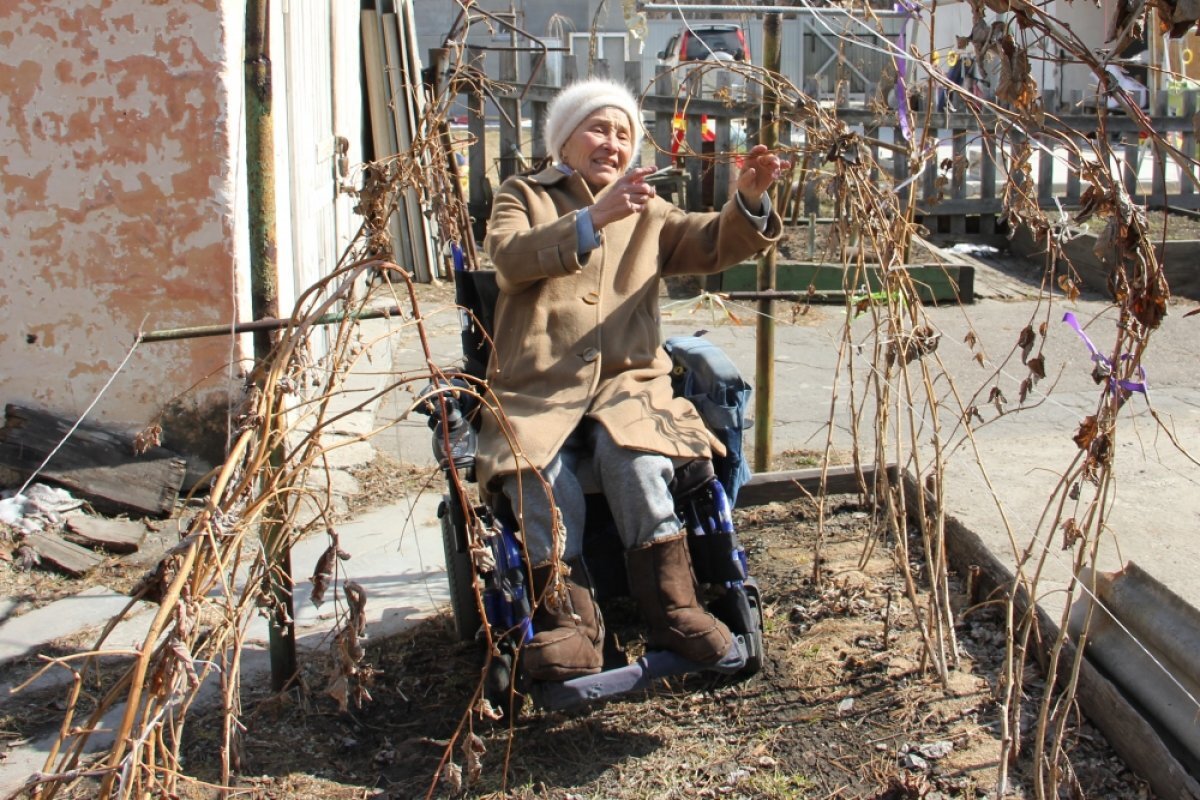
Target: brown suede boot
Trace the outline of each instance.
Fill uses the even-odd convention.
[[[685,533],[656,540],[626,552],[626,561],[630,590],[649,628],[648,647],[665,648],[696,662],[706,664],[715,663],[727,654],[732,644],[732,637],[727,627],[701,607],[697,598],[695,581]]]
[[[571,561],[568,575],[558,583],[553,582],[555,563],[547,563],[532,568],[533,597],[536,605],[533,615],[534,638],[521,649],[521,660],[528,675],[539,680],[560,681],[599,672],[603,664],[601,645],[603,641],[603,621],[592,594],[590,579],[582,563]]]

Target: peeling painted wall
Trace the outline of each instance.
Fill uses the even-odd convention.
[[[239,277],[238,204],[241,149],[240,93],[242,4],[219,0],[83,0],[55,5],[38,0],[6,0],[0,4],[0,284],[6,310],[0,323],[0,403],[20,402],[71,415],[82,413],[122,363],[138,331],[216,323],[236,319],[246,288]],[[240,355],[235,341],[219,338],[139,346],[88,418],[134,430],[154,420],[170,404],[206,407],[237,382],[227,366]]]

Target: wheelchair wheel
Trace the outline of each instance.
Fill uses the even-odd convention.
[[[451,498],[445,497],[439,514],[452,613],[456,635],[460,641],[470,641],[475,638],[482,624],[477,601],[475,576],[469,552],[462,551],[459,545],[460,536],[454,523],[456,516]]]

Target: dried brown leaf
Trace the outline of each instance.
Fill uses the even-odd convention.
[[[1044,379],[1046,375],[1044,362],[1045,358],[1043,354],[1036,357],[1028,360],[1027,364],[1031,372],[1031,373],[1039,379]]]
[[[1071,549],[1075,543],[1083,539],[1084,535],[1074,518],[1069,518],[1062,523],[1063,539],[1062,549],[1065,550]]]
[[[1021,357],[1022,363],[1026,363],[1029,355],[1036,341],[1034,332],[1032,326],[1028,325],[1020,332],[1017,343],[1021,351]]]
[[[1073,437],[1074,442],[1082,450],[1088,450],[1097,432],[1097,419],[1095,415],[1088,415],[1081,423],[1077,432]]]
[[[481,757],[486,751],[486,747],[482,739],[472,732],[467,734],[462,741],[461,750],[466,768],[466,777],[468,785],[476,783],[482,774],[482,764]]]
[[[1066,275],[1060,275],[1058,278],[1058,284],[1066,296],[1069,301],[1073,302],[1077,301],[1080,295],[1080,291],[1072,279]]]
[[[1003,406],[1007,404],[1007,400],[1002,391],[998,386],[993,386],[989,393],[988,401],[994,405],[999,413],[1003,414],[1004,410]]]
[[[152,424],[135,435],[133,448],[135,457],[143,455],[151,449],[161,445],[162,427],[157,424]]]
[[[331,544],[320,556],[310,579],[313,586],[310,595],[311,601],[318,607],[324,603],[324,596],[329,584],[333,577],[333,567],[337,553],[336,544]]]

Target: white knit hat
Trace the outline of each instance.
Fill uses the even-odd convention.
[[[549,105],[545,126],[544,137],[548,152],[556,162],[562,163],[562,147],[573,132],[590,114],[603,107],[613,107],[624,111],[630,120],[632,139],[632,159],[639,153],[643,133],[638,105],[632,93],[622,84],[603,78],[589,78],[572,84],[561,91]]]

